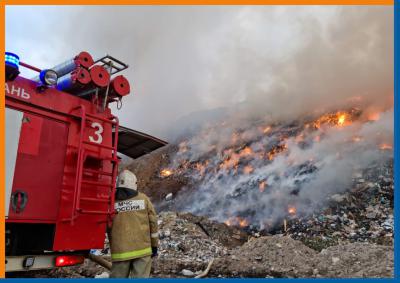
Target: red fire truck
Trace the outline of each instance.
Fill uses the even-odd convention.
[[[6,271],[17,271],[66,266],[82,263],[84,258],[91,249],[103,249],[106,227],[110,224],[114,211],[114,192],[119,160],[117,152],[135,158],[150,152],[167,143],[151,136],[119,126],[118,118],[112,114],[109,105],[114,102],[120,107],[123,97],[130,93],[129,81],[119,73],[127,68],[126,64],[109,55],[94,60],[88,52],[81,52],[68,61],[51,68],[42,70],[20,61],[18,56],[12,53],[6,53],[6,74],[5,93],[6,115],[6,188],[5,192],[6,208]],[[19,76],[22,67],[38,72],[37,78],[29,79]]]

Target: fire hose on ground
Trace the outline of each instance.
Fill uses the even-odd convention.
[[[93,254],[89,254],[88,257],[89,259],[103,267],[109,270],[111,270],[112,263],[104,258],[105,257],[95,255]]]
[[[104,257],[95,255],[93,254],[89,254],[88,257],[89,259],[103,267],[111,271],[112,263],[105,259]],[[211,260],[208,264],[206,269],[201,273],[194,278],[203,278],[207,276],[209,272],[214,261],[214,259],[211,259]]]

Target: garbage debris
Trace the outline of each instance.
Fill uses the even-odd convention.
[[[393,277],[393,245],[380,245],[368,242],[357,242],[344,244],[341,242],[323,249],[309,247],[301,241],[293,239],[293,234],[280,234],[256,237],[238,228],[187,213],[163,212],[159,214],[160,234],[160,241],[159,256],[153,260],[152,277],[159,278],[190,278],[198,276],[216,278],[247,277],[272,278],[333,277]],[[89,260],[85,260],[84,265],[44,271],[23,273],[25,277],[92,278],[107,278],[109,271]],[[103,254],[106,260],[110,260],[109,255]],[[388,229],[390,224],[388,220]]]
[[[181,271],[182,275],[183,275],[187,277],[191,277],[194,276],[194,272],[191,271],[186,269],[184,269]]]
[[[166,201],[168,201],[172,200],[173,196],[173,195],[174,194],[171,193],[167,194],[167,196],[165,198]]]

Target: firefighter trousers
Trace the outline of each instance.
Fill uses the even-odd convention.
[[[111,273],[110,278],[147,278],[150,276],[151,264],[151,256],[145,256],[147,257],[138,258],[124,261],[114,262],[112,264]]]

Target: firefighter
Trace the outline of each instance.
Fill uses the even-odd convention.
[[[112,261],[111,278],[146,278],[150,276],[151,262],[151,258],[157,256],[158,244],[158,231],[157,216],[153,206],[148,197],[137,190],[137,179],[135,175],[128,170],[123,170],[118,177],[115,201],[115,206],[116,214],[109,232],[110,238],[111,253]]]

